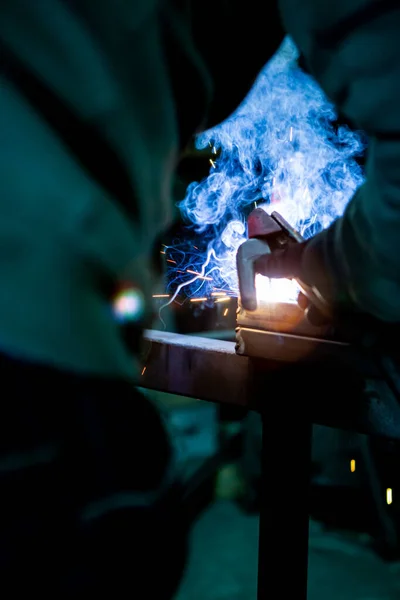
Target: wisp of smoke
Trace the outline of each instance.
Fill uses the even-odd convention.
[[[363,179],[362,171],[355,158],[363,152],[362,137],[345,126],[334,125],[336,115],[332,105],[312,78],[297,66],[297,49],[288,37],[279,50],[262,71],[247,98],[233,115],[220,125],[198,136],[195,145],[200,149],[211,146],[216,156],[207,179],[190,184],[185,199],[179,205],[184,218],[198,234],[208,240],[208,249],[202,261],[207,263],[206,275],[212,270],[205,282],[209,286],[223,286],[235,294],[238,290],[235,260],[237,248],[246,238],[246,216],[256,202],[264,202],[266,207],[272,203],[281,214],[307,238],[327,226],[342,213],[347,203]],[[204,285],[200,293],[204,296]]]

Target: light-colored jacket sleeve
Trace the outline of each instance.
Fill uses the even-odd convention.
[[[330,232],[324,232],[318,236],[313,245],[320,245],[319,255],[332,271],[334,281],[330,287],[336,298],[347,297],[361,310],[385,321],[400,321],[400,3],[366,0],[338,0],[334,3],[322,3],[318,0],[283,0],[281,4],[282,16],[286,27],[303,53],[310,70],[327,95],[336,105],[339,111],[357,128],[364,130],[369,138],[366,166],[366,182],[357,192],[349,204],[342,218],[333,224]]]

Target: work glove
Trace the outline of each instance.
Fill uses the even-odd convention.
[[[366,332],[375,331],[379,327],[377,319],[363,311],[354,301],[351,296],[351,290],[335,256],[337,250],[334,242],[338,227],[342,226],[340,219],[330,227],[312,238],[301,243],[288,244],[284,249],[259,255],[254,262],[254,272],[272,278],[281,278],[296,279],[305,290],[310,290],[311,294],[299,293],[298,304],[304,310],[307,321],[316,326],[326,326],[330,323],[341,333],[341,337],[352,339],[358,338]],[[312,298],[314,294],[323,302],[318,303],[326,306],[326,310],[322,311],[313,303]]]
[[[321,298],[327,309],[326,311],[321,311],[312,303],[312,299],[304,293],[300,293],[298,300],[299,305],[305,312],[307,319],[314,325],[321,325],[326,323],[338,313],[351,311],[351,300],[335,283],[336,279],[329,258],[329,254],[326,250],[333,232],[327,230],[305,242],[289,244],[282,250],[277,250],[269,254],[263,254],[255,259],[255,272],[271,278],[280,278],[295,279]]]
[[[270,278],[276,278],[295,279],[311,287],[311,281],[304,272],[303,262],[307,248],[311,242],[304,242],[297,244],[290,244],[284,249],[275,251],[270,254],[264,254],[259,256],[255,261],[255,272]],[[312,325],[321,326],[327,324],[329,317],[318,309],[304,293],[300,292],[298,298],[298,304],[304,311],[306,318]],[[327,303],[330,314],[332,311],[332,305]]]
[[[345,239],[348,222],[341,217],[328,228],[305,242],[289,244],[284,249],[256,256],[254,263],[254,271],[267,277],[297,279],[320,297],[329,309],[322,313],[312,302],[310,298],[301,293],[298,299],[298,304],[304,311],[306,318],[311,324],[332,332],[335,338],[353,343],[364,348],[381,348],[398,353],[397,339],[400,334],[400,324],[393,320],[385,319],[377,311],[367,310],[381,305],[388,315],[390,307],[398,304],[398,297],[387,294],[382,297],[381,292],[391,288],[385,288],[382,284],[383,278],[379,280],[375,275],[368,289],[362,286],[363,279],[352,280],[348,275],[343,247],[338,241]],[[356,246],[352,245],[352,265],[359,264],[360,272],[368,274],[371,264]],[[371,291],[375,285],[381,291],[372,296]]]

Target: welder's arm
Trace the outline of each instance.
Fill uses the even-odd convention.
[[[370,141],[365,184],[358,190],[348,206],[342,218],[337,219],[329,228],[305,243],[291,246],[288,250],[262,256],[256,262],[256,271],[271,277],[295,277],[316,288],[323,297],[336,311],[347,313],[353,311],[366,313],[385,322],[400,322],[400,141],[385,141],[374,138]]]
[[[365,184],[358,190],[346,209],[345,214],[328,229],[298,248],[296,258],[281,256],[259,258],[258,270],[268,275],[287,276],[294,269],[298,271],[292,274],[315,286],[335,307],[345,311],[354,310],[371,315],[385,322],[400,322],[400,60],[400,9],[390,10],[389,3],[374,2],[374,8],[378,11],[361,12],[358,21],[355,14],[341,27],[331,28],[331,34],[336,32],[337,38],[320,33],[319,43],[308,57],[310,70],[340,111],[357,127],[365,131],[369,137]]]
[[[305,247],[302,260],[302,277],[315,285],[331,303],[345,310],[355,310],[367,313],[383,321],[400,323],[400,141],[379,139],[375,137],[370,139],[366,169],[366,182],[356,193],[342,218],[337,220],[329,229],[313,239]]]

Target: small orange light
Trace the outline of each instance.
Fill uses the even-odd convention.
[[[353,474],[356,470],[356,463],[355,459],[351,459],[350,464],[350,470]]]

